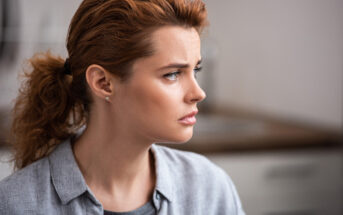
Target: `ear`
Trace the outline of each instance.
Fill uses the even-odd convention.
[[[109,97],[109,98],[113,95],[114,91],[114,77],[106,70],[102,67],[98,65],[94,64],[92,64],[87,68],[86,73],[86,80],[93,94],[97,97],[103,100],[107,97]],[[106,101],[110,101],[110,98],[109,100]]]

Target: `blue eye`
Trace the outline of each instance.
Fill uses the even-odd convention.
[[[173,73],[169,73],[162,76],[165,77],[169,79],[170,80],[176,80],[178,75],[181,73],[179,72],[171,72]]]
[[[172,81],[178,80],[177,79],[178,77],[181,73],[181,71],[177,71],[177,72],[168,73],[162,76]],[[197,73],[201,71],[202,69],[202,67],[197,67],[193,69],[195,79],[196,77],[197,79]]]

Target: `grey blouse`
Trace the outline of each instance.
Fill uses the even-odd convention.
[[[0,182],[0,215],[62,215],[103,215],[104,211],[102,205],[95,197],[87,185],[76,162],[73,154],[70,139],[57,146],[51,154],[14,173]],[[220,168],[203,156],[194,153],[181,151],[153,144],[151,149],[155,158],[155,166],[157,178],[152,200],[158,215],[244,215],[239,197],[229,176]]]

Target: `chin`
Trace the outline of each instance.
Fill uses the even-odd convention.
[[[187,142],[192,138],[193,134],[193,127],[189,127],[189,129],[188,129],[183,132],[181,132],[179,133],[180,137],[179,141],[176,142],[179,143],[185,143]]]
[[[176,144],[180,144],[188,142],[192,137],[193,135],[193,129],[194,128],[190,127],[186,129],[183,128],[182,130],[178,129],[173,130],[171,129],[168,131],[172,131],[174,132],[170,132],[165,136],[163,138],[161,134],[160,138],[158,138],[157,137],[156,142],[161,143]]]
[[[174,144],[182,144],[187,142],[192,138],[192,134],[182,135],[179,134],[174,136],[161,140],[163,139],[161,139],[155,142],[161,143]]]
[[[192,137],[193,135],[193,133],[189,134],[186,134],[177,136],[175,139],[175,136],[173,141],[170,141],[170,143],[181,144],[188,142]]]

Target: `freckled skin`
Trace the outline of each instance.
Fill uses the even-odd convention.
[[[204,92],[199,86],[194,76],[194,69],[201,58],[200,53],[200,39],[198,34],[194,28],[188,28],[169,26],[160,28],[153,33],[152,38],[155,51],[154,55],[146,58],[138,59],[133,65],[133,73],[128,82],[121,84],[115,94],[113,102],[116,114],[117,120],[126,124],[127,128],[130,128],[134,135],[140,136],[152,142],[173,142],[180,143],[188,141],[193,136],[193,126],[181,124],[178,120],[192,111],[196,109],[197,103],[203,100],[206,96]],[[171,68],[160,70],[158,69],[172,63],[176,63],[189,64],[189,67],[180,69],[176,68]],[[181,74],[175,79],[162,76],[176,71],[181,71]]]

